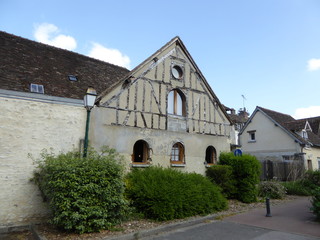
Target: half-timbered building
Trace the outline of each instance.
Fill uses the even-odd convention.
[[[99,96],[91,113],[89,133],[89,145],[97,149],[106,145],[115,149],[124,156],[128,172],[132,167],[147,167],[153,165],[177,168],[183,171],[195,172],[204,174],[207,166],[216,162],[221,151],[229,151],[234,138],[233,126],[219,100],[212,90],[205,78],[180,39],[176,37],[131,71],[127,69],[94,59],[75,53],[32,41],[0,31],[0,193],[0,227],[36,222],[48,214],[48,208],[42,200],[37,186],[31,180],[35,166],[30,154],[36,159],[44,148],[55,153],[82,149],[86,123],[86,111],[83,104],[83,98],[89,86],[95,88]]]
[[[151,165],[159,165],[167,167],[175,167],[204,174],[206,166],[215,163],[220,152],[229,151],[232,143],[233,127],[224,109],[179,37],[176,37],[137,67],[131,71],[120,81],[100,95],[96,107],[93,109],[90,140],[92,145],[97,148],[106,145],[113,147],[126,157],[128,166],[135,167],[147,167]]]

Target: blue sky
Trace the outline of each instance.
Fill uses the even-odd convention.
[[[75,52],[101,59],[132,69],[176,36],[180,37],[205,77],[222,103],[237,110],[245,106],[251,114],[257,105],[291,115],[297,118],[320,116],[320,0],[203,0],[193,1],[189,0],[179,1],[165,0],[159,1],[133,0],[63,0],[0,0],[0,30],[30,39],[65,48]]]

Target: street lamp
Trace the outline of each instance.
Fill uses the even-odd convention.
[[[86,94],[84,97],[84,106],[87,110],[86,128],[85,133],[84,146],[84,150],[83,157],[87,157],[88,143],[88,136],[89,128],[90,116],[91,110],[94,106],[97,95],[96,91],[94,88],[90,87],[87,90]]]

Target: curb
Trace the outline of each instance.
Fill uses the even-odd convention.
[[[142,238],[148,237],[161,234],[161,233],[168,232],[172,231],[178,228],[184,228],[203,223],[209,221],[215,220],[215,219],[217,215],[213,214],[214,215],[209,215],[204,217],[200,217],[192,219],[188,219],[188,220],[182,222],[169,224],[158,227],[152,229],[144,230],[128,234],[111,237],[107,237],[102,239],[103,240],[136,240]]]

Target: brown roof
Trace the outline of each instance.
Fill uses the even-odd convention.
[[[320,146],[320,139],[315,132],[314,132],[307,131],[308,137],[309,138],[305,139],[298,134],[297,133],[305,128],[306,122],[309,119],[304,119],[296,120],[292,117],[289,115],[281,113],[275,111],[260,107],[256,108],[261,110],[271,118],[278,124],[287,131],[291,133],[291,135],[301,142],[303,144],[307,144],[311,143],[315,146]],[[318,120],[320,120],[320,117],[317,117]],[[315,119],[314,122],[316,122]]]
[[[44,85],[44,94],[52,96],[66,97],[69,98],[82,99],[88,87],[91,86],[95,88],[99,94],[109,87],[120,81],[130,71],[124,68],[69,51],[47,45],[26,39],[0,31],[0,89],[26,92],[30,92],[30,83]],[[70,81],[67,75],[73,75],[77,77],[78,81]]]

